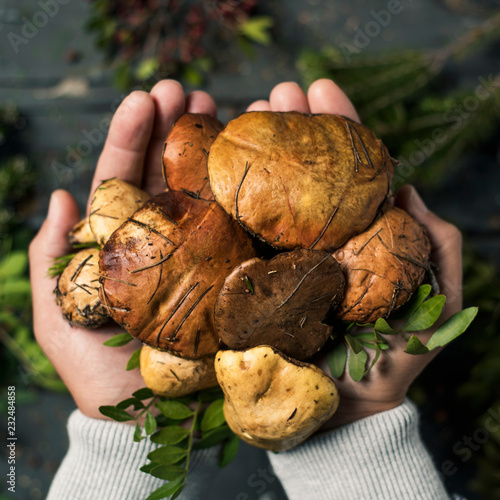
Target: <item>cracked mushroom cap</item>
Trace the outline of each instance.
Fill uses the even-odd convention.
[[[251,259],[238,266],[226,279],[215,304],[215,322],[218,333],[224,343],[231,349],[245,349],[262,345],[269,345],[295,359],[305,359],[314,355],[324,344],[330,335],[331,327],[322,323],[331,307],[336,307],[343,297],[344,277],[336,260],[327,252],[301,249],[294,251],[282,253],[270,260]]]
[[[421,283],[429,266],[430,244],[425,228],[403,210],[387,205],[372,226],[364,232],[352,238],[342,247],[336,251],[334,255],[346,277],[346,286],[344,298],[338,308],[338,315],[342,320],[364,323],[371,323],[382,317],[386,317],[408,300]]]
[[[150,198],[149,194],[129,183],[116,178],[113,178],[102,182],[96,189],[91,202],[89,220],[90,228],[100,246],[103,246],[111,235],[120,225],[146,202]]]
[[[244,351],[219,351],[216,355],[215,368],[218,381],[225,395],[224,408],[224,415],[229,426],[241,439],[252,445],[272,451],[281,451],[289,449],[304,441],[335,413],[339,403],[339,396],[335,383],[317,366],[296,361],[268,346],[261,346]]]
[[[204,114],[193,114],[187,113],[182,116],[173,125],[166,139],[163,152],[163,173],[165,181],[169,189],[189,192],[200,198],[210,200],[214,199],[208,178],[207,161],[211,145],[224,126],[221,122],[214,117]]]
[[[90,248],[79,251],[68,264],[58,280],[55,291],[57,304],[61,307],[63,315],[71,324],[91,328],[97,328],[109,320],[109,316],[106,308],[102,303],[99,296],[99,278],[98,273],[99,249]]]
[[[332,251],[346,242],[350,237],[363,231],[372,223],[389,192],[393,173],[393,165],[386,147],[369,129],[340,115],[307,115],[295,112],[263,112],[245,113],[231,121],[219,135],[211,147],[208,164],[210,183],[217,202],[233,217],[252,233],[278,248],[288,249],[303,248]]]
[[[214,366],[214,360],[213,356],[195,360],[189,360],[175,356],[167,352],[163,352],[145,345],[141,348],[140,359],[140,371],[146,385],[157,395],[175,398],[184,396],[204,389],[216,386],[217,382]]]
[[[112,235],[100,253],[101,293],[103,302],[108,305],[112,318],[130,333],[148,345],[182,357],[196,359],[217,352],[219,339],[215,331],[213,312],[215,300],[225,278],[240,262],[255,256],[249,235],[214,202],[193,198],[182,192],[168,191],[160,194],[150,200],[120,227]]]

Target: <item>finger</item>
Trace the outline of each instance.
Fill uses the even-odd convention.
[[[419,222],[426,227],[431,243],[431,258],[437,265],[439,270],[437,278],[443,294],[447,296],[446,306],[455,310],[460,310],[462,306],[462,239],[460,231],[453,225],[441,219],[429,210],[414,188],[407,184],[399,190],[396,196],[396,205],[405,210]]]
[[[269,101],[263,100],[258,100],[248,106],[246,111],[248,112],[257,111],[269,111],[271,110]]]
[[[319,114],[323,113],[341,115],[350,118],[360,123],[360,120],[354,106],[346,95],[333,81],[326,79],[320,79],[311,84],[308,90],[308,102],[311,113]]]
[[[153,100],[155,111],[155,117],[153,131],[148,149],[143,184],[143,188],[148,192],[154,196],[165,189],[165,183],[163,179],[161,156],[165,139],[173,124],[184,112],[186,104],[184,90],[179,82],[172,80],[162,80],[154,86],[150,93],[150,95]]]
[[[296,111],[304,113],[309,113],[310,111],[306,96],[302,89],[294,82],[284,82],[275,86],[271,92],[269,101],[271,110],[274,111]]]
[[[48,269],[53,265],[53,259],[69,252],[70,248],[67,237],[67,233],[79,219],[79,213],[77,205],[73,197],[67,192],[63,190],[58,190],[53,193],[50,201],[48,215],[39,232],[33,240],[29,249],[30,271],[32,290],[35,330],[37,324],[49,324],[55,317],[62,317],[54,300],[53,293],[57,279],[48,277]]]
[[[112,119],[107,139],[97,165],[91,188],[91,195],[103,180],[116,177],[140,187],[142,181],[144,160],[151,136],[155,115],[154,103],[149,94],[141,91],[134,91],[120,105]]]
[[[217,110],[215,102],[211,96],[207,93],[202,91],[194,91],[189,94],[186,98],[186,113],[195,113],[206,114],[211,116],[216,117],[217,113]]]

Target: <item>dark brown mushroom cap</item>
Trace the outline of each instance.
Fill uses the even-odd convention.
[[[223,124],[214,117],[203,114],[188,114],[183,115],[173,125],[166,139],[163,152],[163,173],[165,181],[169,189],[181,191],[186,190],[201,198],[209,200],[214,199],[209,183],[207,167],[208,153],[213,142],[223,128]]]
[[[218,203],[251,232],[278,248],[290,249],[303,248],[331,251],[339,247],[352,236],[363,231],[371,224],[389,192],[394,167],[386,148],[368,128],[341,116],[329,115],[306,115],[295,112],[263,112],[245,113],[228,123],[211,147],[208,164],[211,188]]]
[[[337,261],[327,252],[302,249],[281,254],[268,261],[254,258],[245,262],[235,269],[226,279],[215,304],[215,322],[218,334],[226,345],[233,349],[246,349],[262,345],[269,345],[296,359],[306,359],[315,354],[325,343],[332,328],[320,322],[325,318],[330,307],[334,307],[343,298],[344,278]]]
[[[430,244],[425,228],[404,211],[396,207],[386,206],[372,226],[364,232],[352,238],[334,254],[346,276],[345,296],[338,308],[338,315],[342,320],[366,323],[374,322],[381,317],[387,317],[393,311],[405,303],[421,284],[429,264]]]
[[[109,306],[111,316],[130,333],[149,345],[188,358],[199,358],[216,352],[219,340],[214,328],[213,311],[215,300],[227,274],[242,261],[255,255],[249,236],[216,203],[193,198],[182,192],[171,191],[160,194],[150,200],[113,234],[100,252],[100,270],[103,285],[101,291],[103,302]]]

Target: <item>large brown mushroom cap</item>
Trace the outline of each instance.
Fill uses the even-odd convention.
[[[214,199],[209,183],[207,165],[209,150],[214,140],[223,128],[223,124],[213,116],[202,114],[193,114],[187,113],[180,117],[172,127],[166,139],[163,154],[163,172],[165,181],[169,189],[190,192],[198,197],[209,200]]]
[[[68,264],[58,280],[55,291],[57,304],[61,307],[62,313],[71,324],[92,328],[96,328],[110,319],[106,308],[101,302],[99,295],[99,280],[98,271],[99,249],[91,248],[79,251]]]
[[[218,203],[247,229],[276,247],[285,249],[304,248],[331,251],[339,247],[352,236],[365,230],[372,222],[389,191],[394,167],[386,148],[369,129],[344,117],[332,115],[306,115],[295,112],[250,112],[232,120],[219,135],[211,147],[208,164],[211,187]]]
[[[101,293],[103,300],[109,307],[111,316],[130,333],[149,345],[188,358],[199,358],[217,352],[219,340],[215,332],[213,313],[215,300],[227,274],[242,261],[255,255],[249,236],[216,203],[193,198],[182,192],[171,191],[160,194],[150,200],[114,233],[100,252],[100,266],[102,285]]]
[[[155,394],[172,398],[181,397],[217,385],[217,381],[215,373],[213,357],[206,357],[201,359],[193,360],[186,359],[175,356],[167,352],[163,352],[145,345],[141,348],[140,361],[140,370],[145,383]]]
[[[146,202],[150,198],[149,194],[129,183],[116,178],[113,178],[102,182],[96,189],[93,195],[90,208],[89,222],[90,228],[96,240],[102,247],[110,236],[120,225]]]
[[[242,263],[226,279],[215,304],[215,322],[218,334],[226,345],[233,349],[245,349],[262,345],[269,345],[296,359],[305,359],[312,356],[321,348],[328,338],[331,328],[321,322],[325,319],[330,307],[334,307],[343,298],[344,278],[337,261],[327,252],[302,249],[281,254],[268,261],[255,258]]]
[[[239,437],[248,443],[261,448],[276,451],[282,451],[298,445],[313,433],[336,412],[339,402],[338,391],[332,379],[316,366],[296,361],[285,356],[278,351],[268,346],[261,346],[245,351],[219,351],[216,356],[215,367],[218,381],[225,394],[224,413],[228,425]]]
[[[406,212],[396,207],[386,206],[379,217],[369,229],[359,235],[352,238],[334,254],[346,276],[346,285],[345,296],[338,309],[338,315],[342,320],[366,323],[373,322],[381,317],[385,317],[405,303],[421,284],[429,264],[430,244],[425,229]]]

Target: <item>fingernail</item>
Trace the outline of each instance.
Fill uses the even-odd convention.
[[[48,212],[47,217],[48,219],[52,219],[57,213],[57,197],[55,196],[55,192],[53,192],[50,198]]]
[[[411,200],[410,198],[411,204],[416,211],[422,213],[426,213],[429,211],[427,207],[420,196],[419,195],[415,188],[412,185]]]

